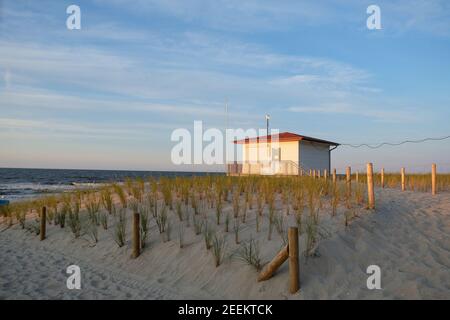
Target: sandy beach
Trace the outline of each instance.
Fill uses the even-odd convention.
[[[179,248],[178,229],[174,226],[170,241],[163,242],[156,226],[152,222],[148,244],[138,259],[131,259],[131,241],[129,232],[124,247],[118,248],[112,239],[111,230],[99,230],[99,240],[95,246],[85,235],[75,240],[68,230],[53,226],[47,228],[47,239],[40,242],[38,236],[23,230],[17,224],[6,230],[3,223],[0,235],[0,299],[7,299],[450,299],[450,193],[441,193],[433,197],[428,193],[381,189],[376,189],[377,208],[374,212],[363,209],[357,211],[358,216],[345,228],[341,214],[331,218],[326,203],[321,211],[321,238],[314,257],[305,258],[302,254],[300,261],[301,290],[295,295],[288,294],[288,267],[285,263],[270,280],[258,283],[256,270],[237,259],[233,254],[237,249],[232,232],[226,233],[227,244],[224,262],[216,269],[211,252],[205,249],[203,237],[194,233],[192,225],[186,228],[184,248]],[[280,236],[274,231],[271,241],[267,241],[267,226],[263,223],[260,233],[255,232],[255,208],[248,211],[248,218],[240,233],[241,242],[251,237],[260,241],[263,261],[267,262],[276,254],[283,244]],[[82,275],[81,290],[69,290],[66,286],[66,268],[73,263],[80,266]],[[366,286],[366,268],[373,263],[381,268],[381,290],[369,290]],[[230,204],[224,204],[224,212],[233,210]],[[169,216],[176,225],[175,214],[169,212]],[[223,229],[223,224],[216,229]],[[304,241],[300,238],[301,247]]]

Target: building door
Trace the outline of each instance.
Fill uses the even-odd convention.
[[[272,161],[281,161],[281,148],[272,148]]]

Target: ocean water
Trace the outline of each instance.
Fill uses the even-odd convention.
[[[33,198],[47,194],[58,193],[82,187],[93,186],[104,183],[124,181],[127,178],[135,178],[140,177],[144,178],[153,177],[160,177],[164,176],[168,177],[183,176],[203,176],[209,174],[221,174],[219,173],[189,172],[157,171],[132,171],[110,170],[87,170],[65,169],[26,169],[0,168],[0,199],[15,201],[28,198]]]

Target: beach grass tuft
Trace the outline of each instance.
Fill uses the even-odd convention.
[[[215,234],[212,240],[212,251],[214,258],[216,268],[217,267],[222,263],[225,255],[226,245],[226,237],[224,236],[219,236]]]
[[[115,241],[119,247],[123,247],[125,243],[126,239],[126,213],[124,208],[121,208],[116,215],[115,219],[117,220],[115,222],[113,236]]]
[[[263,265],[261,261],[259,242],[257,241],[252,238],[250,238],[250,240],[242,243],[236,253],[236,257],[240,260],[253,267],[257,270],[255,271],[259,271],[261,270]]]

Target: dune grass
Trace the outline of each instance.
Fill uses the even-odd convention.
[[[242,243],[236,253],[236,257],[241,261],[253,267],[259,272],[262,268],[263,264],[261,259],[259,242],[250,237],[250,240]]]
[[[214,235],[212,241],[212,251],[214,258],[216,268],[217,267],[222,263],[225,255],[226,243],[226,237],[224,236],[219,236],[215,234]]]
[[[405,175],[406,183],[406,190],[420,192],[431,192],[431,173],[418,173],[410,174],[407,170]],[[384,177],[384,182],[385,188],[390,188],[401,189],[401,174],[397,172],[385,172]],[[450,174],[439,174],[439,172],[436,176],[436,186],[438,191],[442,191],[446,192],[450,191]],[[374,173],[374,183],[376,187],[381,187],[381,173]],[[367,184],[367,176],[364,174],[359,174],[359,182],[363,184]],[[356,178],[353,174],[352,179]]]
[[[331,220],[335,219],[344,231],[343,224],[351,229],[351,223],[362,214],[372,214],[365,209],[366,186],[365,175],[360,173],[358,183],[352,181],[352,192],[348,194],[345,181],[339,180],[335,183],[323,178],[250,176],[245,177],[212,176],[165,178],[151,178],[147,182],[142,179],[127,179],[125,183],[115,183],[97,188],[58,195],[52,195],[36,200],[29,200],[0,207],[1,222],[9,228],[16,222],[19,228],[39,234],[39,214],[44,205],[47,209],[48,228],[65,228],[68,235],[74,238],[74,242],[86,235],[93,244],[106,238],[101,235],[107,232],[119,248],[126,246],[131,229],[130,222],[133,213],[140,213],[140,240],[142,249],[157,235],[151,230],[158,230],[163,242],[172,241],[171,231],[175,230],[174,240],[184,252],[189,250],[192,240],[213,255],[216,267],[223,263],[225,248],[231,247],[230,252],[235,251],[238,258],[258,270],[262,267],[260,248],[287,245],[287,228],[297,225],[306,257],[315,257],[322,238],[322,217]],[[429,175],[407,175],[407,185],[410,190],[427,191]],[[400,175],[386,173],[386,187],[400,187]],[[450,185],[450,175],[438,175],[438,190],[443,190]],[[258,240],[248,239],[249,232],[256,232]],[[189,247],[184,241],[189,238]],[[273,236],[274,229],[279,236]],[[267,245],[270,240],[275,245]],[[231,238],[226,242],[228,233]]]
[[[114,227],[113,237],[115,242],[116,242],[119,247],[123,247],[126,241],[126,213],[124,209],[125,208],[121,208],[116,215],[115,219],[116,219]]]

